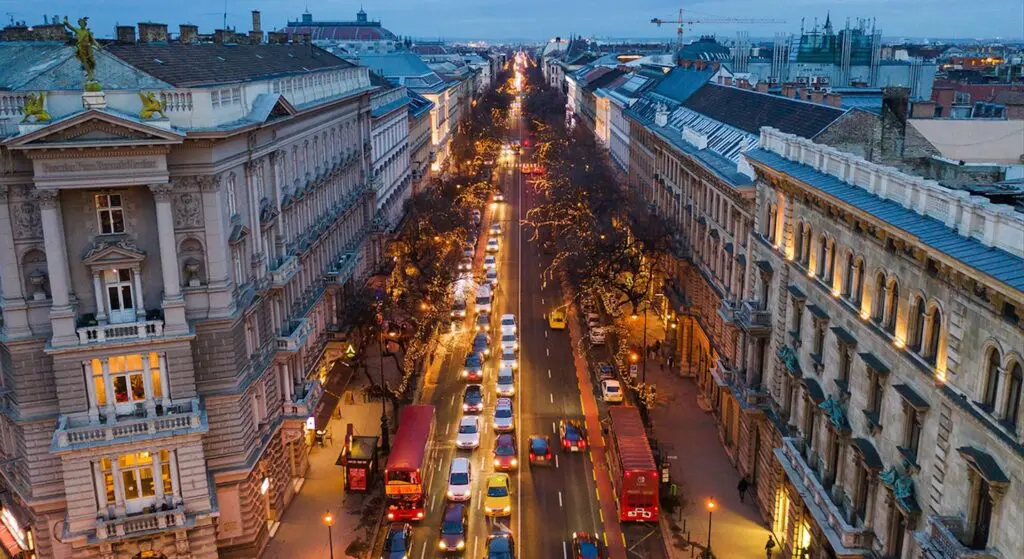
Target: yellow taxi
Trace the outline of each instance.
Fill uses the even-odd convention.
[[[554,330],[564,330],[566,327],[566,314],[564,309],[560,308],[550,312],[548,316],[549,327]]]
[[[484,498],[483,507],[486,516],[511,516],[510,478],[508,474],[499,473],[488,476],[486,494]]]

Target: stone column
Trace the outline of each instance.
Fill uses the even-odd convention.
[[[282,362],[279,366],[279,376],[283,389],[283,398],[286,403],[291,403],[293,400],[293,388],[292,381],[289,374],[287,364]]]
[[[124,516],[126,511],[123,482],[121,478],[120,468],[117,456],[110,456],[115,496],[115,516]]]
[[[177,450],[176,449],[169,451],[170,469],[174,505],[177,506],[180,499],[181,490],[178,483],[178,469]]]
[[[65,239],[62,233],[61,218],[59,207],[60,198],[58,190],[38,190],[37,195],[40,206],[45,248],[47,255],[47,266],[51,291],[52,304],[50,315],[53,336],[51,341],[54,346],[74,345],[78,343],[75,327],[75,313],[70,304],[70,299],[67,257]]]
[[[146,394],[145,403],[145,408],[147,417],[154,417],[156,414],[154,394],[154,389],[152,381],[152,371],[148,353],[142,353],[142,359],[143,377],[144,389]]]
[[[219,193],[221,182],[221,175],[197,177],[202,193],[204,228],[204,237],[208,269],[208,291],[211,317],[223,317],[233,314],[235,302],[232,293],[231,272],[232,268],[224,220],[224,211]]]
[[[134,266],[132,269],[133,281],[134,301],[136,313],[136,318],[139,322],[145,320],[146,316],[146,312],[141,280],[142,273],[140,266]]]
[[[13,242],[13,231],[10,210],[8,203],[8,188],[5,184],[0,189],[0,283],[3,287],[4,322],[7,338],[14,338],[31,336],[32,332],[28,325],[28,308],[23,289],[23,280],[19,272],[19,268]]]
[[[107,322],[106,306],[105,301],[103,284],[100,270],[93,270],[93,282],[96,310],[96,319],[98,323],[103,324]]]
[[[171,202],[172,187],[167,184],[154,184],[149,186],[154,196],[156,208],[159,246],[163,284],[163,298],[162,303],[165,324],[164,331],[165,335],[183,334],[188,332],[188,326],[185,317],[185,312],[184,300],[181,294]]]
[[[116,413],[115,403],[116,399],[114,391],[113,381],[110,372],[108,358],[101,358],[101,363],[105,394],[105,414],[107,418],[107,423],[111,423],[115,421]]]
[[[164,486],[162,476],[162,463],[159,450],[152,451],[153,462],[152,466],[154,483],[155,496],[159,504],[164,504]]]
[[[84,373],[85,373],[88,404],[88,411],[90,423],[94,424],[98,423],[99,409],[94,377],[90,362],[87,361],[82,363]]]
[[[93,481],[97,496],[98,508],[105,516],[108,504],[106,497],[106,492],[104,476],[99,461],[92,462],[93,470]]]
[[[171,399],[169,387],[169,374],[166,356],[164,353],[159,353],[159,359],[160,375],[159,379],[162,397],[162,403],[165,415],[171,404]]]

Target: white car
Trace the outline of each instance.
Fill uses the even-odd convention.
[[[488,239],[488,240],[485,248],[486,252],[494,253],[499,251],[499,241],[497,237],[492,237]]]
[[[597,328],[601,326],[601,322],[599,316],[595,314],[588,314],[587,317],[587,327],[590,329]]]
[[[515,393],[515,385],[513,372],[511,368],[502,366],[499,370],[497,378],[496,388],[496,392],[499,397],[512,397]]]
[[[488,268],[485,274],[485,282],[492,286],[496,286],[498,282],[498,276],[496,268]]]
[[[500,432],[508,432],[514,430],[515,426],[513,413],[512,400],[508,398],[498,398],[495,409],[493,426],[495,431]]]
[[[501,317],[501,333],[511,333],[513,334],[517,333],[517,326],[516,319],[514,314],[503,314]]]
[[[456,318],[462,318],[466,317],[467,313],[467,305],[465,299],[456,299],[452,307],[451,313],[451,317]]]
[[[479,447],[480,441],[480,420],[478,416],[469,415],[462,418],[459,423],[456,441],[456,446],[461,449],[475,449]]]
[[[493,255],[487,255],[484,260],[484,265],[485,269],[489,269],[496,268],[497,264],[496,261],[496,257]]]
[[[493,223],[490,227],[489,232],[491,236],[497,236],[499,235],[503,232],[499,223]]]
[[[623,402],[623,394],[620,382],[617,380],[607,379],[601,381],[601,391],[604,402],[615,403],[619,403]]]
[[[494,194],[494,198],[493,198],[495,202],[502,202],[504,201],[504,197],[502,193],[498,192]]]
[[[464,457],[457,457],[452,460],[450,470],[448,484],[447,498],[452,501],[466,501],[470,499],[471,493],[472,479],[471,464],[469,459]]]
[[[518,362],[516,352],[513,350],[503,350],[502,353],[499,367],[506,367],[512,370],[518,368]]]
[[[500,342],[502,350],[503,351],[509,350],[514,351],[518,350],[518,342],[517,337],[515,333],[503,333]]]
[[[595,327],[590,329],[589,334],[590,342],[594,345],[604,345],[606,340],[606,335],[604,327]]]

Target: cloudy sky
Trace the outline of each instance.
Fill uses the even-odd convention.
[[[662,0],[367,0],[365,6],[371,19],[378,19],[395,34],[417,37],[476,38],[495,40],[507,38],[541,39],[572,34],[601,37],[673,37],[674,25],[658,28],[648,22],[654,17],[674,19],[682,2]],[[717,17],[768,18],[786,20],[784,24],[702,24],[689,27],[688,37],[711,33],[732,37],[738,29],[747,29],[753,37],[769,37],[777,31],[799,32],[801,17],[809,28],[817,17],[821,23],[829,10],[834,23],[840,24],[848,18],[875,18],[886,37],[949,38],[1024,37],[1024,2],[1020,0],[819,0],[692,0],[685,2],[688,18]],[[280,28],[290,19],[296,19],[306,6],[317,20],[351,20],[360,6],[359,0],[217,0],[162,2],[139,0],[0,0],[0,8],[6,24],[12,18],[33,24],[41,21],[44,14],[76,17],[88,15],[99,36],[113,36],[114,25],[151,21],[168,23],[173,31],[183,22],[197,23],[204,32],[220,26],[226,10],[228,24],[241,31],[251,29],[251,10],[261,10],[264,30]]]

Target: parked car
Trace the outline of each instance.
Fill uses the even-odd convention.
[[[623,402],[623,393],[620,382],[618,380],[610,379],[601,380],[601,391],[604,401],[610,403],[619,403]]]
[[[595,327],[590,329],[589,333],[589,337],[590,341],[593,345],[604,345],[606,341],[606,333],[604,327]]]

